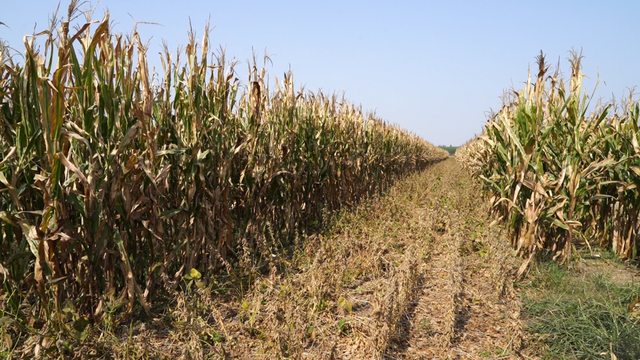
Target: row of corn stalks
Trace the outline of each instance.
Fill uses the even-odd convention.
[[[494,215],[505,221],[511,231],[511,242],[520,255],[530,258],[541,249],[552,251],[562,262],[570,259],[573,245],[580,243],[590,246],[594,243],[612,248],[623,259],[634,259],[638,257],[640,196],[637,187],[640,183],[640,148],[638,144],[638,121],[640,113],[640,103],[633,100],[632,93],[621,106],[598,104],[592,112],[588,112],[590,96],[583,91],[581,65],[582,55],[573,51],[570,59],[571,73],[568,84],[558,69],[551,75],[543,54],[537,58],[538,73],[534,83],[530,75],[525,87],[518,92],[507,93],[502,108],[489,119],[481,136],[463,146],[456,154],[473,173],[482,180],[489,195]]]
[[[295,90],[290,72],[271,89],[264,69],[250,63],[248,85],[242,85],[235,76],[234,63],[226,60],[223,51],[211,58],[207,29],[200,45],[191,32],[185,51],[161,53],[163,74],[155,77],[148,67],[147,50],[135,29],[129,37],[111,33],[108,14],[102,21],[70,26],[76,8],[71,4],[67,20],[58,22],[57,29],[25,38],[24,65],[15,64],[6,47],[0,48],[0,275],[3,279],[0,299],[3,310],[20,317],[43,317],[48,324],[65,307],[99,320],[109,299],[120,299],[125,306],[121,314],[130,313],[137,302],[149,313],[153,298],[163,289],[175,289],[186,274],[212,276],[221,270],[236,273],[261,266],[267,258],[297,235],[322,222],[322,214],[381,190],[398,178],[448,156],[446,152],[403,130],[387,124],[338,97]],[[43,52],[37,50],[36,39],[44,38]]]

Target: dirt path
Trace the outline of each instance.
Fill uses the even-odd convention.
[[[518,358],[515,350],[520,349],[522,333],[519,315],[520,303],[512,285],[510,275],[515,265],[507,243],[496,228],[489,228],[486,218],[487,211],[479,197],[478,189],[454,161],[450,160],[431,170],[436,174],[436,182],[432,186],[434,196],[425,202],[425,206],[438,221],[436,239],[432,242],[431,259],[423,264],[418,272],[421,280],[417,286],[415,296],[398,325],[398,330],[385,355],[385,359],[499,359]]]
[[[304,248],[287,267],[277,263],[272,267],[287,269],[256,280],[253,290],[236,303],[226,303],[230,315],[224,319],[227,336],[219,351],[227,358],[247,359],[254,358],[355,359],[517,359],[521,342],[520,303],[511,283],[515,260],[498,229],[489,227],[486,207],[480,196],[479,188],[453,158],[433,166],[426,171],[399,183],[384,197],[359,206],[357,210],[340,219],[330,235],[308,239]]]

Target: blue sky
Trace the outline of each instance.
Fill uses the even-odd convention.
[[[150,59],[157,62],[163,39],[173,49],[188,42],[189,19],[199,38],[208,19],[213,27],[210,42],[213,48],[224,47],[228,58],[240,60],[238,70],[244,70],[254,48],[260,55],[266,49],[274,64],[267,67],[270,75],[279,77],[291,67],[296,84],[312,91],[344,93],[349,100],[377,113],[379,117],[403,127],[438,145],[461,144],[481,132],[488,110],[500,108],[503,89],[522,87],[529,66],[535,67],[535,58],[542,49],[554,66],[560,59],[563,72],[570,73],[567,59],[572,48],[584,50],[583,73],[590,77],[583,82],[590,95],[600,74],[597,96],[609,100],[614,94],[617,99],[640,83],[640,28],[637,18],[640,13],[640,1],[346,1],[251,1],[247,0],[209,1],[184,0],[180,1],[104,0],[98,3],[94,19],[100,19],[107,8],[118,32],[130,33],[134,21],[156,22],[164,26],[140,24],[137,28],[143,39],[150,40]],[[0,38],[19,51],[23,48],[22,39],[25,34],[46,29],[48,18],[58,4],[53,0],[2,0],[0,20],[10,27],[0,26]],[[67,1],[62,1],[61,13],[66,13]]]

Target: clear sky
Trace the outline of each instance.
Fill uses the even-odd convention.
[[[315,91],[344,93],[348,99],[392,123],[396,123],[437,145],[460,145],[480,132],[486,120],[486,112],[500,107],[503,90],[513,87],[521,88],[527,77],[528,66],[535,67],[535,58],[542,49],[552,64],[561,61],[561,67],[566,74],[570,72],[567,59],[572,48],[584,50],[583,71],[589,78],[583,83],[591,94],[599,73],[601,81],[596,96],[609,100],[614,94],[617,99],[640,83],[640,1],[589,1],[513,1],[371,1],[328,1],[170,0],[102,0],[98,5],[94,19],[101,19],[105,9],[109,10],[118,32],[130,33],[134,21],[157,22],[163,26],[139,24],[138,30],[142,38],[150,41],[150,61],[157,61],[163,39],[174,49],[188,42],[189,18],[200,39],[208,18],[213,26],[210,43],[214,50],[219,44],[226,49],[227,57],[241,61],[239,69],[244,70],[254,48],[260,55],[266,49],[274,64],[267,67],[271,76],[279,77],[291,67],[296,85]],[[58,5],[56,0],[0,0],[0,20],[10,28],[0,26],[0,38],[19,51],[23,48],[22,38],[26,34],[46,29],[48,18]],[[60,13],[65,14],[68,0],[63,0]]]

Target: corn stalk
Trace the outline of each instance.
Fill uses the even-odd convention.
[[[472,172],[482,180],[489,194],[494,214],[506,222],[512,233],[511,242],[519,254],[529,259],[542,248],[551,251],[564,262],[571,258],[573,245],[577,242],[590,246],[594,241],[611,248],[624,259],[637,258],[638,211],[639,201],[636,189],[640,173],[638,154],[638,123],[639,104],[630,97],[620,114],[611,114],[614,105],[599,106],[592,113],[588,113],[589,99],[582,88],[581,55],[574,51],[570,60],[571,74],[568,85],[557,69],[551,76],[543,54],[537,58],[538,72],[534,84],[530,76],[524,89],[507,95],[502,108],[490,118],[481,136],[461,149],[458,154]]]
[[[207,282],[223,271],[238,277],[260,270],[271,255],[299,235],[318,228],[327,213],[387,188],[393,181],[448,156],[446,152],[395,126],[388,124],[339,97],[295,89],[291,71],[270,90],[265,69],[253,58],[246,87],[237,79],[233,61],[228,61],[222,49],[213,55],[209,48],[208,26],[199,44],[192,30],[185,51],[172,53],[166,48],[161,57],[163,73],[155,79],[147,64],[147,49],[135,29],[129,37],[111,33],[109,13],[100,21],[72,26],[76,5],[72,2],[65,21],[54,22],[57,27],[26,39],[24,65],[13,63],[4,46],[0,49],[0,268],[7,311],[21,318],[43,318],[63,331],[73,331],[64,314],[70,307],[82,317],[99,322],[107,306],[123,305],[120,320],[132,312],[137,303],[148,314],[157,295],[176,290],[185,275],[196,269]],[[45,38],[44,54],[37,49],[36,39]]]

